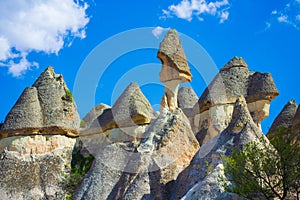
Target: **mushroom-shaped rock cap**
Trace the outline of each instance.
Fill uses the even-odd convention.
[[[279,114],[275,119],[273,123],[272,124],[271,128],[269,130],[268,134],[270,134],[274,133],[277,129],[279,127],[291,128],[292,126],[293,120],[297,110],[297,106],[298,107],[294,100],[290,100],[284,107]]]
[[[274,83],[272,76],[268,73],[252,72],[248,70],[248,66],[243,58],[234,57],[223,67],[206,89],[199,99],[198,103],[194,106],[194,113],[200,113],[206,110],[215,105],[219,104],[232,104],[236,101],[239,96],[244,96],[248,103],[254,102],[260,100],[273,100],[279,93]]]
[[[166,35],[163,40],[160,44],[160,47],[157,56],[161,61],[163,65],[163,67],[162,71],[160,75],[161,82],[165,82],[171,80],[178,79],[183,81],[181,82],[187,82],[191,81],[192,76],[183,49],[177,32],[175,29],[171,29]]]
[[[218,104],[226,104],[231,103],[232,105],[236,101],[239,96],[246,96],[247,92],[247,88],[249,72],[246,62],[242,58],[234,57],[224,66],[209,85],[204,92],[200,97],[198,102],[194,108],[195,113],[203,112],[203,111],[207,110],[212,106]]]
[[[272,100],[277,96],[279,95],[279,92],[270,73],[264,73],[256,72],[249,77],[249,83],[247,95],[247,99],[246,97],[248,103],[257,101],[258,100]]]
[[[103,114],[98,117],[92,124],[89,128],[95,128],[100,127],[104,131],[114,128],[119,127],[129,127],[137,125],[148,124],[150,123],[153,112],[152,108],[149,102],[140,89],[137,83],[131,83],[125,90],[113,106],[112,109],[108,109],[103,112]]]
[[[67,87],[62,75],[58,75],[54,73],[54,67],[48,67],[39,77],[33,85],[34,86],[26,88],[12,109],[7,116],[3,126],[1,130],[2,136],[6,134],[6,136],[36,134],[62,134],[70,136],[77,136],[80,120],[72,94]]]

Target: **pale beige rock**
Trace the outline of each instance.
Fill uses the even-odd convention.
[[[249,110],[254,122],[260,127],[262,125],[260,124],[262,120],[269,116],[270,104],[270,100],[257,100],[259,101],[252,102],[247,104]]]
[[[34,136],[17,136],[6,138],[0,140],[0,152],[3,152],[5,150],[12,151],[19,154],[20,155],[41,155],[49,153],[59,149],[69,148],[72,149],[76,143],[76,139],[67,137],[60,135],[44,136],[46,135],[36,135]]]
[[[168,109],[171,111],[175,111],[178,106],[177,99],[178,91],[178,87],[181,82],[190,82],[192,77],[183,49],[180,42],[178,34],[176,30],[170,30],[166,35],[162,42],[161,42],[157,57],[161,60],[162,64],[162,69],[159,75],[160,77],[160,81],[165,83],[165,94],[162,98],[161,107]]]

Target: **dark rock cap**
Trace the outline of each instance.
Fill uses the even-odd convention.
[[[72,94],[67,87],[62,75],[58,75],[54,73],[54,67],[48,67],[39,77],[33,85],[34,86],[26,88],[16,103],[7,116],[1,130],[3,136],[39,134],[64,134],[70,136],[77,136],[80,120]]]
[[[174,29],[172,29],[168,31],[168,32],[161,43],[160,42],[160,47],[157,56],[161,61],[163,64],[169,66],[178,70],[182,75],[181,75],[183,79],[186,79],[186,81],[190,81],[192,76],[190,72],[190,68],[188,67],[188,63],[187,63],[185,54],[180,41],[179,38],[177,31]]]
[[[221,104],[232,104],[236,101],[239,96],[244,96],[249,103],[260,100],[273,100],[279,93],[275,85],[271,74],[267,73],[260,73],[258,72],[254,73],[248,70],[248,66],[242,58],[234,57],[224,66],[205,90],[199,99],[198,103],[194,106],[194,113],[200,113],[208,109],[214,105]]]
[[[291,128],[292,126],[293,120],[297,110],[298,106],[295,102],[294,100],[290,100],[284,107],[279,114],[275,119],[273,123],[272,124],[271,128],[269,129],[268,134],[270,134],[274,133],[277,129],[278,127],[282,126],[286,128]]]
[[[253,102],[259,100],[272,100],[277,96],[279,95],[279,92],[270,73],[263,73],[257,72],[249,76],[249,84],[248,88],[247,97],[246,98],[248,103]]]
[[[138,125],[146,124],[150,123],[153,112],[152,108],[149,102],[140,89],[137,83],[131,83],[125,90],[113,106],[112,109],[108,109],[104,111],[102,115],[101,115],[91,124],[91,128],[101,127],[102,131],[105,131],[113,128],[120,127],[128,127]]]

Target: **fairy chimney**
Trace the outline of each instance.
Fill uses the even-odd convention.
[[[183,82],[190,82],[192,77],[183,49],[176,30],[173,29],[168,32],[163,40],[160,44],[160,47],[157,56],[162,62],[162,69],[160,73],[160,81],[165,84],[165,93],[162,98],[161,104],[162,108],[165,108],[173,112],[178,106],[177,100],[178,88],[179,84]]]

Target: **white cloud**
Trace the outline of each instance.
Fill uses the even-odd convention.
[[[222,23],[226,20],[228,19],[229,13],[227,10],[229,9],[229,4],[228,0],[217,1],[208,3],[206,0],[182,0],[179,4],[175,5],[174,4],[169,6],[167,10],[163,10],[163,16],[166,17],[176,16],[176,17],[190,21],[195,17],[199,19],[201,21],[203,21],[203,15],[207,14],[209,15],[216,16],[220,19],[220,23]]]
[[[164,28],[162,27],[158,26],[156,27],[152,30],[152,34],[157,38],[159,38],[163,32],[168,30],[171,28]]]
[[[272,22],[270,21],[274,21],[274,20],[280,23],[283,23],[292,26],[297,29],[299,29],[300,25],[300,0],[291,0],[286,4],[285,3],[284,7],[277,9],[271,12],[271,20],[267,22],[270,23]]]
[[[45,1],[23,0],[12,0],[8,1],[0,1],[0,49],[0,64],[9,67],[9,72],[18,77],[32,66],[37,66],[37,63],[28,61],[27,58],[28,53],[33,51],[42,52],[49,54],[53,53],[57,54],[64,46],[68,46],[69,42],[75,37],[83,39],[85,36],[85,28],[90,19],[86,16],[87,3],[70,0],[49,0]]]
[[[288,23],[288,16],[286,15],[282,15],[280,16],[276,19],[280,22],[284,23]]]

